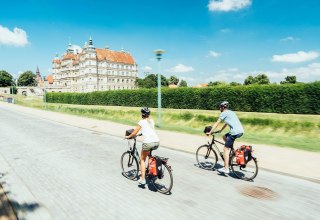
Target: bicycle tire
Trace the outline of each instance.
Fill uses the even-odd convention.
[[[230,162],[231,168],[232,171],[237,178],[242,179],[248,181],[252,180],[257,176],[258,172],[258,166],[257,159],[253,157],[251,159],[246,165],[241,165],[237,164],[236,159],[236,155],[233,155]]]
[[[171,169],[171,167],[166,164],[162,164],[163,168],[161,169],[165,170],[163,172],[163,176],[160,180],[158,177],[153,177],[152,179],[152,183],[156,190],[161,193],[166,194],[170,192],[173,186],[173,177]],[[168,179],[168,183],[164,184],[165,181],[163,180],[166,178]],[[166,171],[168,172],[165,172]]]
[[[139,165],[138,161],[136,157],[131,155],[131,152],[126,152],[122,154],[121,159],[121,164],[122,172],[123,176],[131,180],[136,179],[139,173]]]
[[[200,167],[203,169],[208,170],[213,170],[217,163],[218,159],[218,157],[216,151],[209,147],[209,145],[203,145],[199,147],[196,152],[196,159],[199,166]],[[210,150],[209,155],[208,154],[208,150]],[[211,152],[212,150],[213,154]]]

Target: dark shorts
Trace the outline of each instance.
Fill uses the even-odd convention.
[[[236,138],[239,138],[244,134],[242,133],[236,135],[232,135],[229,133],[225,134],[226,139],[225,146],[225,147],[229,148],[233,148],[233,145]]]

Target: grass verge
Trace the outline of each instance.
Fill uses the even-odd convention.
[[[303,115],[283,114],[236,112],[245,128],[245,135],[241,138],[241,142],[255,143],[260,144],[294,148],[309,151],[320,152],[320,115]],[[51,111],[60,112],[103,120],[107,120],[135,126],[140,118],[140,108],[136,107],[98,106],[90,106],[48,103],[46,108]],[[203,128],[207,125],[213,124],[217,119],[220,113],[219,111],[168,109],[162,109],[162,129],[192,134],[202,135]],[[44,104],[41,99],[29,97],[14,96],[16,104],[40,109],[44,109]],[[157,109],[151,109],[153,118],[157,121],[156,113]]]

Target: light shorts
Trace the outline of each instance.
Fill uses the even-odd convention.
[[[143,143],[142,146],[142,150],[145,151],[156,150],[160,144],[159,142],[154,142],[150,143]]]

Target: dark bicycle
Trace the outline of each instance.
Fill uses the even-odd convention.
[[[153,175],[149,174],[149,163],[147,163],[146,170],[146,179],[150,180],[150,181],[158,192],[165,194],[170,193],[173,186],[173,180],[172,169],[170,165],[168,165],[168,158],[161,157],[152,155],[152,149],[149,153],[148,158],[154,158],[157,160],[161,161],[161,165],[157,164],[157,169],[162,171],[160,175]],[[136,143],[136,138],[143,134],[139,134],[134,137],[128,141],[129,150],[123,153],[121,157],[121,162],[122,174],[127,178],[131,180],[137,180],[139,175],[140,163],[140,157],[137,150]],[[133,140],[133,144],[132,146],[130,140]]]
[[[258,168],[257,159],[252,155],[252,151],[245,155],[244,161],[245,159],[245,164],[239,164],[239,160],[237,158],[236,152],[233,147],[230,152],[229,159],[229,165],[232,171],[236,177],[247,181],[252,180],[257,176],[258,172]],[[207,170],[213,170],[217,163],[218,159],[217,152],[224,162],[224,157],[223,152],[220,151],[216,144],[218,143],[224,146],[222,142],[215,140],[215,134],[220,132],[214,132],[210,135],[212,135],[212,139],[211,144],[208,140],[208,144],[199,147],[196,152],[196,159],[200,167]]]

